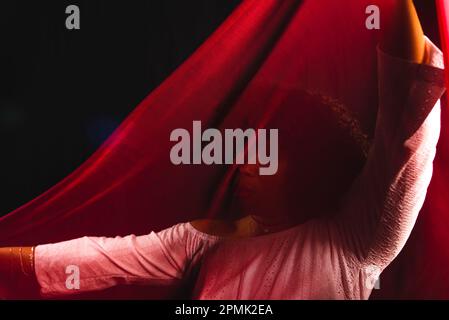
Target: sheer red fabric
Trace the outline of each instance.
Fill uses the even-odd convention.
[[[447,53],[449,49],[449,2],[444,0],[437,0],[437,7],[439,19],[439,24],[442,44],[445,55],[445,65],[449,64],[449,60]],[[446,81],[449,85],[449,72],[446,72]]]
[[[177,128],[191,129],[193,121],[201,121],[205,128],[279,128],[281,152],[288,156],[296,149],[294,160],[307,162],[307,172],[313,173],[313,184],[292,185],[292,189],[301,191],[299,198],[318,207],[342,196],[364,164],[364,146],[373,134],[377,105],[377,79],[376,50],[378,31],[366,28],[367,5],[379,4],[383,16],[389,14],[391,1],[346,1],[343,7],[340,1],[328,0],[315,1],[309,0],[245,0],[225,22],[189,59],[138,106],[95,154],[69,176],[45,193],[0,220],[0,245],[33,245],[70,239],[86,235],[109,236],[146,233],[200,217],[236,218],[240,213],[233,208],[231,197],[235,166],[205,165],[175,166],[170,161],[170,133]],[[449,218],[448,214],[449,174],[447,167],[449,160],[447,125],[448,115],[444,109],[443,128],[433,179],[425,206],[406,248],[381,277],[381,290],[374,291],[374,298],[449,298]],[[183,288],[120,288],[92,294],[93,298],[159,298],[188,295],[189,283]],[[344,135],[333,135],[315,104],[316,98],[332,109],[341,118],[349,118],[353,141],[346,139]],[[333,203],[306,214],[308,218],[331,208]]]

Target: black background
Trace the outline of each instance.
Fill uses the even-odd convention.
[[[424,314],[430,318],[434,318],[447,312],[448,302],[444,301],[329,301],[270,300],[255,300],[247,301],[225,300],[217,301],[167,300],[159,301],[155,300],[137,301],[45,301],[0,301],[0,307],[3,313],[9,312],[14,315],[19,309],[21,314],[32,318],[42,314],[47,319],[62,319],[69,313],[74,318],[85,318],[88,313],[89,318],[124,319],[140,319],[201,320],[219,319],[224,320],[245,320],[249,319],[266,320],[286,320],[306,318],[316,319],[328,318],[331,311],[333,317],[348,319],[364,319],[368,313],[377,319],[383,319],[386,313],[391,314],[399,314],[406,319],[414,318],[418,314]],[[207,318],[200,315],[175,315],[175,309],[184,305],[188,307],[207,307],[222,311],[221,305],[234,305],[238,306],[253,305],[263,305],[265,311],[269,304],[274,314],[263,312],[259,315],[247,314],[224,314],[209,312]]]
[[[0,215],[5,214],[32,199],[62,179],[85,160],[140,101],[169,75],[174,70],[210,35],[241,1],[237,0],[149,0],[111,1],[99,0],[41,1],[0,1],[0,179],[1,183],[0,204]],[[432,0],[418,0],[417,5],[427,33],[437,43],[435,7]],[[79,5],[81,12],[81,30],[72,31],[65,29],[65,8],[71,4]]]
[[[118,1],[79,0],[59,1],[0,1],[0,178],[2,190],[0,196],[0,215],[5,214],[43,192],[71,172],[88,157],[137,104],[187,58],[220,24],[240,1],[234,0],[206,0],[178,1],[174,0]],[[65,8],[71,4],[79,5],[81,12],[81,30],[70,31],[65,28]]]

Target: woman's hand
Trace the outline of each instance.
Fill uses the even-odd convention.
[[[416,9],[412,0],[393,0],[393,13],[390,18],[382,28],[382,34],[380,46],[382,50],[394,56],[408,60],[417,63],[423,63],[426,59],[426,48],[424,34]]]
[[[7,299],[10,297],[10,289],[11,267],[10,258],[11,260],[10,250],[7,248],[0,248],[0,300]]]
[[[36,286],[36,281],[34,272],[33,247],[10,247],[6,248],[0,248],[0,299],[7,299],[24,298],[34,294]]]

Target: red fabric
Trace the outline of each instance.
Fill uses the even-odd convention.
[[[350,110],[368,136],[372,136],[377,106],[376,48],[378,32],[365,28],[366,6],[379,3],[383,16],[389,13],[388,0],[342,2],[331,0],[314,1],[284,0],[245,0],[216,32],[172,75],[142,102],[97,152],[72,174],[47,192],[0,220],[0,245],[33,245],[70,239],[86,235],[112,236],[132,233],[144,234],[199,217],[218,217],[233,218],[239,216],[238,210],[234,211],[231,196],[235,166],[173,166],[169,158],[170,150],[174,143],[169,141],[170,132],[177,128],[191,128],[193,120],[201,120],[204,127],[228,128],[267,127],[280,127],[280,152],[298,161],[307,162],[304,185],[293,184],[291,189],[300,190],[298,198],[325,211],[331,199],[338,198],[347,190],[348,184],[360,170],[364,160],[358,144],[345,140],[344,135],[333,135],[328,132],[326,113],[320,113],[304,91],[314,92],[336,99]],[[449,159],[447,124],[448,114],[444,109],[443,132],[435,165],[435,172],[426,204],[406,248],[381,278],[381,290],[375,292],[374,297],[389,298],[449,298],[449,219],[447,206],[449,173],[447,166]],[[163,298],[170,293],[159,288],[120,288],[95,294],[91,297]]]
[[[438,11],[439,21],[441,40],[443,48],[444,53],[449,52],[449,2],[446,0],[437,0],[437,7]],[[449,58],[447,54],[445,56],[445,65],[449,65]],[[449,83],[449,71],[447,70],[446,75],[446,79],[448,85]]]

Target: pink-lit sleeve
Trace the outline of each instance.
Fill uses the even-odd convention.
[[[426,38],[428,58],[426,64],[416,64],[393,57],[379,50],[378,55],[379,90],[379,106],[374,140],[364,169],[353,185],[344,203],[341,219],[337,221],[339,238],[355,259],[363,266],[376,267],[380,272],[395,258],[407,241],[424,202],[433,171],[433,163],[440,132],[440,98],[444,92],[443,58],[441,51]]]
[[[122,284],[157,285],[165,285],[181,280],[195,259],[199,257],[198,253],[203,252],[206,245],[205,241],[191,232],[186,223],[181,223],[156,233],[140,236],[130,235],[123,237],[108,238],[104,237],[86,237],[53,244],[40,245],[35,248],[35,270],[42,296],[58,296],[100,290]]]

